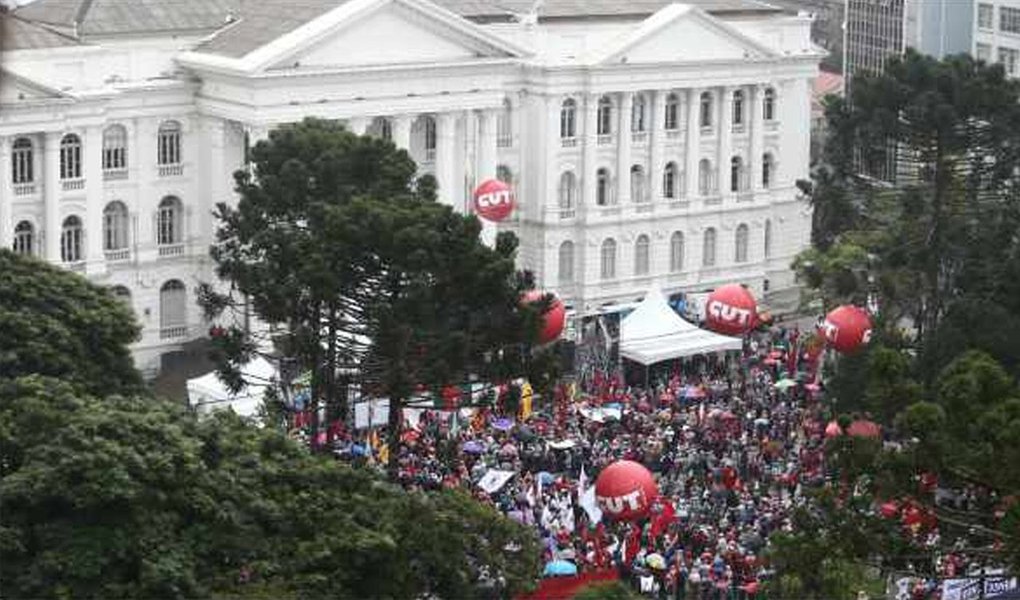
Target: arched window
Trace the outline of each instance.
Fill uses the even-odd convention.
[[[158,165],[176,165],[181,163],[181,125],[176,121],[166,121],[160,125],[158,132]]]
[[[742,191],[744,187],[743,184],[743,166],[742,159],[738,156],[731,157],[731,184],[730,186],[731,192],[735,192]]]
[[[596,187],[596,202],[598,206],[607,206],[611,203],[612,197],[610,187],[610,175],[608,169],[604,168],[600,168],[597,172]]]
[[[509,99],[504,99],[503,103],[503,107],[499,115],[497,122],[497,145],[500,147],[511,147],[513,135],[513,108]]]
[[[678,129],[679,117],[679,105],[680,103],[678,95],[674,93],[671,93],[667,96],[665,105],[664,126],[665,130],[674,130]]]
[[[131,307],[131,292],[126,286],[118,285],[110,288],[111,294],[118,300],[122,302],[129,307]]]
[[[12,145],[12,182],[15,184],[21,184],[32,183],[34,179],[33,146],[31,139],[24,137],[20,137],[15,139]]]
[[[574,173],[569,170],[561,174],[558,193],[559,207],[562,210],[573,210],[575,204],[575,200],[577,192],[577,181]]]
[[[169,245],[181,243],[183,241],[182,220],[183,207],[181,202],[178,198],[171,196],[167,196],[161,201],[158,208],[157,225],[157,243],[160,245]]]
[[[645,187],[645,175],[643,169],[640,165],[632,165],[630,172],[630,180],[631,200],[636,203],[646,202],[647,198]]]
[[[710,194],[714,191],[714,181],[711,162],[707,159],[702,159],[699,163],[699,195],[706,196]]]
[[[769,87],[764,91],[763,106],[763,118],[767,121],[772,121],[775,117],[775,92],[773,88]]]
[[[677,231],[672,234],[670,241],[670,272],[676,273],[683,270],[684,258],[684,236],[682,232]]]
[[[712,126],[712,96],[710,92],[703,92],[700,97],[700,117],[699,119],[700,127],[705,128]]]
[[[513,184],[513,176],[512,172],[508,166],[502,164],[497,166],[496,173],[496,178],[506,184],[511,185]]]
[[[165,338],[172,337],[181,337],[186,334],[187,318],[187,290],[181,281],[175,279],[165,282],[160,290],[160,319],[161,337]]]
[[[650,266],[650,239],[646,234],[639,235],[635,243],[634,270],[634,274],[639,276],[648,274]]]
[[[375,117],[369,127],[367,133],[372,136],[388,141],[392,141],[392,123],[387,117]]]
[[[631,128],[632,132],[644,132],[646,129],[646,111],[647,107],[644,95],[638,94],[634,96],[631,113]]]
[[[426,116],[423,118],[424,128],[424,135],[425,149],[427,153],[434,153],[436,148],[437,137],[436,122],[434,117],[430,116]]]
[[[734,259],[736,263],[744,263],[748,261],[748,244],[749,230],[747,224],[741,224],[736,228],[735,243],[735,257]]]
[[[126,207],[121,201],[113,201],[106,205],[103,213],[104,223],[103,236],[104,234],[104,251],[117,250],[126,248],[128,245],[128,212]]]
[[[572,138],[576,137],[576,124],[577,102],[572,98],[565,99],[561,105],[560,120],[560,138]]]
[[[663,189],[662,193],[664,198],[673,199],[677,197],[677,189],[678,169],[675,162],[669,162],[665,167],[663,174]]]
[[[574,244],[570,241],[565,241],[560,245],[559,252],[559,262],[558,281],[561,283],[570,283],[574,281]]]
[[[612,238],[608,238],[602,243],[601,250],[601,268],[600,273],[602,279],[612,279],[616,277],[616,242]]]
[[[74,134],[67,134],[62,139],[60,145],[60,178],[65,180],[68,179],[77,179],[81,178],[81,142],[78,136]]]
[[[765,153],[762,158],[762,186],[765,188],[769,188],[771,184],[774,167],[773,157],[771,153]]]
[[[703,246],[702,263],[704,267],[713,267],[716,263],[716,246],[717,234],[715,228],[709,228],[705,230],[703,240]]]
[[[34,234],[34,226],[28,221],[20,221],[16,226],[14,230],[13,251],[18,254],[25,255],[30,255],[34,254],[35,243]]]
[[[770,219],[766,219],[764,226],[763,255],[767,259],[771,257],[772,245],[772,224]]]
[[[61,258],[64,263],[73,263],[83,261],[83,228],[81,218],[72,215],[65,219],[62,226],[61,241]]]
[[[104,130],[103,135],[103,144],[102,163],[104,171],[115,171],[127,169],[126,155],[127,137],[127,130],[121,125],[111,125]]]
[[[738,126],[743,124],[744,104],[744,94],[742,90],[738,90],[733,93],[732,116],[733,125]]]
[[[612,100],[607,96],[603,96],[598,100],[597,119],[597,135],[609,135],[612,131]]]

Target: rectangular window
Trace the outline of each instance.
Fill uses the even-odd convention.
[[[993,12],[994,8],[992,4],[980,3],[977,9],[977,27],[983,29],[993,29]]]
[[[999,25],[1000,30],[1004,32],[1020,34],[1020,8],[1000,6]]]
[[[991,45],[982,43],[977,43],[975,49],[975,58],[980,61],[990,62],[991,58]]]
[[[1003,66],[1007,75],[1014,76],[1020,75],[1017,70],[1018,64],[1020,61],[1020,50],[1009,48],[998,48],[998,57],[999,61]]]

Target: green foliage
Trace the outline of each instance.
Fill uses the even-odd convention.
[[[532,532],[460,493],[408,494],[367,474],[311,454],[273,431],[255,429],[228,412],[200,422],[179,407],[159,401],[122,397],[95,398],[53,379],[33,377],[0,384],[0,464],[3,468],[0,492],[0,578],[9,597],[216,598],[407,598],[429,593],[451,598],[476,596],[483,568],[512,594],[530,586],[539,567],[537,541]]]
[[[30,374],[42,374],[60,378],[81,386],[92,392],[111,393],[138,389],[141,381],[126,345],[137,339],[140,330],[130,309],[107,290],[91,283],[82,277],[36,259],[18,255],[8,249],[0,249],[0,349],[0,379],[11,379]]]

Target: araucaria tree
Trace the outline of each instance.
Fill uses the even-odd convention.
[[[403,404],[419,385],[431,388],[463,382],[473,376],[482,378],[522,374],[527,365],[520,348],[536,337],[537,321],[534,310],[518,306],[520,296],[530,277],[515,271],[516,237],[502,233],[494,249],[479,242],[479,220],[436,202],[434,180],[428,176],[415,179],[416,166],[407,153],[387,141],[353,134],[334,122],[310,120],[273,131],[268,141],[258,143],[251,152],[251,168],[235,174],[240,200],[236,207],[218,205],[220,226],[212,253],[220,276],[231,284],[235,295],[248,299],[259,319],[276,328],[273,339],[298,370],[311,372],[312,407],[326,406],[332,418],[347,412],[338,386],[338,372],[356,372],[372,393],[391,399],[391,407]],[[235,331],[219,335],[226,356],[235,364],[255,351],[252,340]],[[204,301],[212,314],[230,304],[232,299],[209,290]],[[400,412],[391,410],[391,434],[395,436]]]
[[[815,207],[814,251],[797,264],[810,281],[839,289],[840,300],[860,300],[870,292],[877,293],[890,324],[905,316],[914,323],[919,341],[931,341],[952,303],[976,277],[984,280],[983,298],[1010,287],[1014,293],[1018,248],[1020,185],[1020,85],[1006,78],[1000,65],[987,65],[968,56],[954,56],[941,61],[909,51],[904,57],[891,60],[882,77],[856,77],[850,99],[831,99],[826,112],[831,136],[812,185],[806,185]],[[844,260],[827,260],[836,255]]]

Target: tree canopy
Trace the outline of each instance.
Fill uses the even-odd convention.
[[[520,294],[532,284],[530,274],[515,272],[516,237],[502,233],[492,249],[479,240],[480,224],[474,215],[463,215],[435,201],[432,177],[414,178],[416,168],[407,153],[386,141],[350,133],[334,122],[310,120],[278,129],[252,150],[252,168],[237,173],[238,207],[218,206],[220,224],[213,254],[220,275],[250,300],[259,318],[278,326],[275,342],[299,370],[312,372],[312,405],[326,404],[333,418],[346,413],[337,391],[337,372],[355,373],[368,392],[400,405],[422,385],[432,390],[473,380],[490,381],[531,374],[540,381],[552,362],[530,347],[537,337],[538,314],[549,301],[536,307],[520,306]],[[235,330],[219,338],[227,362],[237,365],[251,353],[253,343]],[[207,291],[205,303],[212,313],[230,305],[230,298]],[[394,421],[401,412],[391,410]]]
[[[36,259],[19,255],[7,249],[0,249],[0,336],[0,380],[32,374],[42,374],[63,379],[93,392],[109,393],[135,389],[142,383],[127,345],[137,339],[140,330],[129,307],[110,292],[78,275]]]
[[[51,378],[33,376],[0,384],[0,506],[0,576],[6,596],[17,597],[191,598],[204,596],[293,598],[314,596],[336,598],[408,598],[430,593],[443,597],[476,597],[483,586],[500,584],[511,593],[528,587],[539,568],[535,534],[460,492],[407,493],[368,474],[314,454],[274,431],[256,429],[228,412],[200,421],[180,406],[148,398],[90,396]]]

